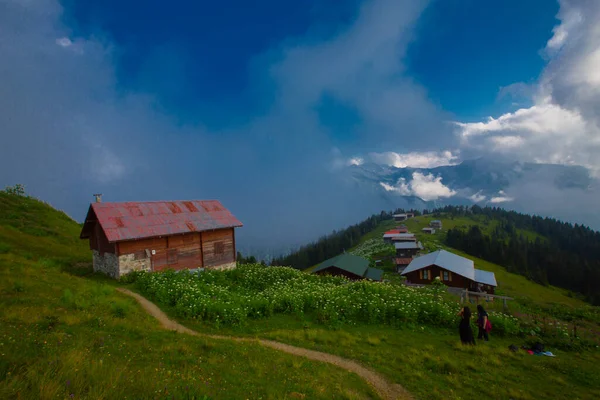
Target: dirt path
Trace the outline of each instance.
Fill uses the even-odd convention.
[[[227,340],[251,342],[255,342],[268,347],[291,354],[308,358],[309,359],[332,364],[358,375],[367,381],[377,392],[384,399],[389,400],[412,399],[412,396],[400,385],[388,382],[383,376],[371,370],[366,368],[354,361],[330,354],[298,347],[270,340],[233,337],[229,336],[201,334],[182,325],[172,320],[161,310],[156,305],[140,295],[124,288],[117,288],[117,290],[136,299],[146,311],[157,319],[167,329],[195,336],[199,336],[222,340]]]

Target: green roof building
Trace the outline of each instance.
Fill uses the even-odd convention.
[[[383,271],[379,269],[369,267],[369,261],[364,258],[347,253],[342,254],[327,260],[318,265],[313,271],[313,273],[320,274],[324,274],[340,276],[345,276],[350,279],[356,280],[365,279],[376,281],[381,281],[383,275]]]

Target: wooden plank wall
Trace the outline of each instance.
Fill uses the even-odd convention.
[[[415,271],[409,273],[405,275],[410,283],[419,284],[431,284],[436,277],[440,277],[441,281],[443,279],[443,271],[447,271],[446,270],[435,265]],[[450,276],[451,281],[442,281],[446,285],[450,287],[467,288],[469,287],[471,281],[463,276],[448,271]],[[423,279],[421,271],[428,270],[430,275],[428,279]]]
[[[146,250],[155,250],[155,254],[151,255],[153,270],[158,271],[168,268],[177,270],[184,269],[192,269],[206,267],[214,267],[229,263],[235,262],[235,245],[233,228],[219,230],[149,239],[145,239],[122,242],[118,243],[118,255],[133,254],[141,254]]]
[[[115,253],[115,245],[109,242],[100,225],[101,224],[96,223],[91,233],[89,240],[90,250],[98,250],[101,254],[108,253]]]
[[[189,233],[191,234],[171,236],[167,238],[167,245],[168,249],[171,253],[168,257],[168,263],[169,267],[179,270],[180,269],[189,269],[202,268],[203,266],[201,243],[199,233]]]
[[[230,228],[213,231],[202,232],[202,247],[204,258],[204,265],[207,267],[213,267],[229,263],[235,262],[235,255],[234,232],[234,228]]]
[[[167,238],[153,238],[129,241],[119,242],[118,247],[118,255],[134,254],[139,253],[140,255],[147,250],[155,250],[155,255],[150,255],[152,262],[152,266],[154,270],[159,270],[167,267]]]

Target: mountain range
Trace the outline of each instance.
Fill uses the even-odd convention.
[[[426,208],[430,209],[446,205],[470,205],[474,204],[496,206],[528,213],[536,213],[585,224],[596,228],[600,227],[600,220],[594,211],[593,205],[600,200],[599,181],[584,167],[479,158],[464,161],[459,164],[442,166],[431,168],[401,168],[373,163],[347,166],[348,178],[357,184],[359,190],[374,191],[395,203],[419,209]]]
[[[555,218],[563,221],[582,224],[596,230],[600,229],[600,215],[595,211],[600,200],[599,181],[585,167],[523,162],[501,159],[478,158],[464,161],[458,164],[425,168],[397,167],[375,163],[352,164],[344,167],[334,181],[336,197],[332,199],[320,199],[320,205],[314,209],[312,214],[320,220],[309,219],[311,214],[304,217],[301,223],[297,223],[291,231],[287,229],[278,234],[273,231],[262,232],[251,223],[239,233],[239,248],[243,254],[249,254],[268,261],[274,257],[289,253],[301,246],[331,232],[354,224],[370,215],[401,208],[406,209],[430,210],[448,205],[474,205],[500,207],[509,210]],[[273,221],[270,229],[281,228],[281,221]]]

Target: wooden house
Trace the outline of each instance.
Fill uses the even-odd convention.
[[[475,269],[473,261],[444,250],[439,250],[413,259],[409,265],[403,270],[402,275],[407,277],[407,282],[417,284],[431,284],[433,280],[437,277],[448,286],[477,291],[482,291],[492,295],[497,285],[494,273],[486,271]]]
[[[98,201],[90,205],[80,236],[81,239],[88,239],[93,255],[93,269],[115,278],[136,270],[157,271],[168,269],[178,270],[203,268],[225,269],[234,268],[236,264],[235,233],[234,229],[243,225],[218,201],[165,201],[143,202],[103,203]]]
[[[393,215],[394,221],[396,221],[398,222],[407,220],[407,214],[403,213],[401,214],[395,214]]]
[[[353,280],[364,280],[362,279],[377,281],[381,281],[383,275],[383,271],[375,268],[369,267],[369,260],[364,258],[347,253],[342,254],[327,260],[318,265],[313,271],[314,274],[323,275],[344,276]]]
[[[410,257],[414,257],[421,249],[421,244],[415,241],[406,241],[402,242],[394,242],[394,245],[396,253],[396,257],[403,257],[401,258]]]
[[[431,228],[438,229],[442,229],[442,222],[439,220],[432,220],[429,225]]]
[[[416,242],[417,240],[416,236],[414,234],[410,233],[401,233],[391,237],[391,240],[393,243],[398,242]]]
[[[393,231],[388,231],[383,234],[383,238],[384,242],[389,243],[397,242],[410,241],[416,241],[417,240],[413,233],[400,233]]]
[[[396,267],[396,272],[400,273],[403,272],[406,267],[412,262],[413,258],[411,257],[397,257],[393,259],[393,261]]]

